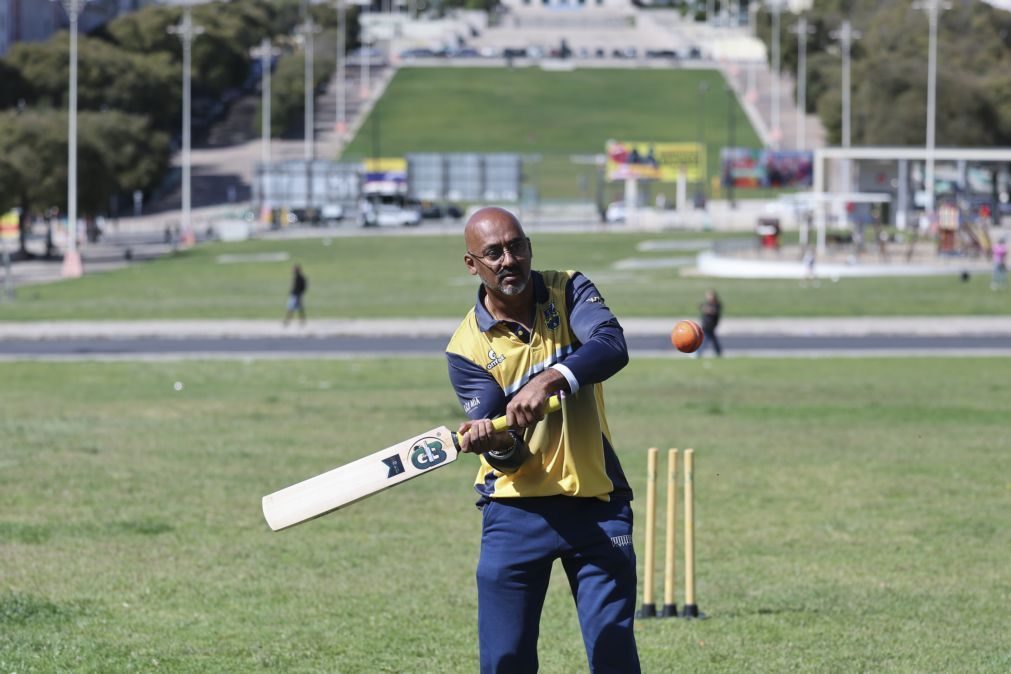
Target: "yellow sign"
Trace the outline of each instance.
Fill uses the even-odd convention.
[[[606,148],[607,158],[606,171],[608,180],[640,179],[667,182],[677,182],[679,175],[683,172],[687,181],[696,182],[704,179],[706,171],[705,155],[703,145],[696,143],[663,143],[628,141],[608,141]]]
[[[19,236],[19,216],[16,211],[12,211],[5,214],[0,215],[0,239],[9,240],[16,240]]]
[[[407,162],[405,158],[368,158],[363,161],[366,173],[407,173]]]

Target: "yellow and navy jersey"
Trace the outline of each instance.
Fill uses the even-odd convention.
[[[485,287],[480,286],[477,302],[454,333],[446,349],[451,382],[467,416],[474,420],[504,415],[507,403],[528,381],[548,368],[558,369],[568,380],[571,393],[566,394],[560,411],[550,415],[523,433],[531,455],[516,473],[504,474],[491,467],[483,457],[474,488],[483,498],[536,497],[560,495],[630,500],[632,493],[616,455],[606,420],[602,382],[620,370],[629,361],[622,328],[593,284],[578,271],[531,272],[535,304],[532,332],[515,322],[494,319],[484,306]]]

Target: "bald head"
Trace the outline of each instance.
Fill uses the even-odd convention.
[[[505,209],[496,207],[486,207],[478,210],[467,221],[464,231],[467,252],[464,259],[470,273],[480,277],[487,290],[495,295],[514,297],[523,293],[529,281],[532,249],[523,229],[515,215]]]
[[[517,218],[508,210],[498,207],[484,207],[473,213],[466,223],[464,231],[465,240],[468,250],[480,253],[488,239],[499,239],[510,240],[516,238],[525,238],[525,234]]]

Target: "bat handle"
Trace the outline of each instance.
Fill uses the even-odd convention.
[[[549,414],[557,411],[561,409],[561,399],[557,394],[548,398],[545,407],[545,414]],[[493,429],[498,432],[504,431],[508,429],[507,417],[503,416],[493,420]]]

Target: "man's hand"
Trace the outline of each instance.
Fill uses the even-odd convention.
[[[533,426],[545,416],[545,407],[548,397],[560,391],[568,391],[568,383],[565,378],[558,370],[549,368],[530,381],[521,389],[514,396],[507,406],[506,411],[509,428],[518,430],[522,430]]]
[[[491,419],[482,419],[480,420],[466,421],[460,425],[457,434],[461,452],[466,453],[484,454],[489,451],[502,450],[511,446],[513,441],[508,432],[496,432],[493,428]]]

